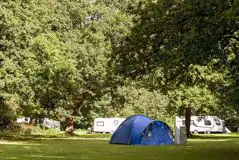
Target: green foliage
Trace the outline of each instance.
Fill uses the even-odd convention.
[[[2,117],[12,121],[16,116],[41,117],[51,117],[62,121],[64,127],[69,117],[75,117],[76,126],[84,128],[91,126],[94,118],[99,117],[111,117],[116,116],[125,117],[137,113],[144,114],[156,119],[164,120],[171,124],[174,124],[174,117],[182,107],[192,107],[195,113],[220,114],[224,113],[238,115],[238,63],[238,1],[213,1],[203,2],[199,0],[177,1],[107,0],[70,0],[45,0],[39,1],[33,0],[17,1],[9,0],[0,3],[0,88],[1,106],[0,110]]]
[[[176,108],[173,110],[178,110],[180,113],[180,109],[185,108],[191,108],[194,110],[194,114],[208,114],[213,113],[214,110],[218,109],[219,101],[218,97],[214,94],[208,89],[204,87],[199,86],[195,86],[197,85],[190,87],[181,85],[178,89],[177,89],[169,93],[171,102],[170,106]]]
[[[114,63],[116,72],[124,76],[132,78],[136,80],[143,79],[143,86],[152,90],[156,89],[168,96],[170,101],[168,109],[171,113],[177,113],[182,114],[181,108],[192,108],[194,114],[214,114],[222,116],[219,112],[224,113],[227,109],[231,113],[236,111],[238,116],[238,108],[232,103],[237,101],[238,76],[234,76],[238,71],[238,35],[238,13],[237,11],[238,1],[209,1],[205,2],[198,0],[190,0],[188,1],[145,1],[139,4],[134,19],[135,25],[132,29],[131,33],[125,39],[123,44],[117,47],[114,51],[116,55]]]
[[[124,108],[118,113],[125,116],[129,116],[135,114],[143,114],[150,117],[157,119],[161,118],[167,114],[166,108],[168,104],[168,100],[167,96],[163,95],[158,91],[153,91],[151,92],[144,88],[138,88],[134,86],[124,86],[120,88],[119,87],[118,92],[119,96],[124,97]]]
[[[14,122],[16,110],[17,109],[13,107],[15,106],[8,101],[7,103],[1,96],[0,98],[0,131],[11,130],[16,130],[18,127]]]
[[[132,25],[131,17],[129,13],[134,5],[133,2],[127,3],[115,1],[89,1],[85,0],[81,1],[70,1],[66,0],[60,1],[55,0],[51,1],[46,0],[40,1],[5,1],[0,4],[0,57],[1,61],[0,76],[0,82],[1,96],[11,103],[15,103],[17,114],[32,117],[40,117],[45,116],[63,119],[73,115],[79,117],[81,126],[88,126],[92,120],[92,110],[94,110],[94,104],[102,95],[107,95],[110,87],[108,78],[111,77],[111,69],[108,65],[111,53],[113,47],[118,45],[121,38],[129,33],[129,29]]]

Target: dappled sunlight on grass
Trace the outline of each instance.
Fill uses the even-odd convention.
[[[194,142],[201,141],[209,142],[212,141],[210,142],[216,141],[214,142],[218,141],[222,141],[220,142],[226,141],[230,141],[234,139],[232,138],[230,139],[188,139],[189,143],[190,141]]]
[[[57,159],[76,160],[80,159],[99,160],[165,160],[163,159],[172,160],[213,160],[238,159],[239,155],[239,141],[238,137],[222,138],[224,137],[212,138],[208,137],[208,139],[200,135],[203,138],[197,137],[189,140],[187,145],[178,145],[156,146],[140,146],[118,145],[113,145],[108,143],[108,140],[101,140],[93,138],[87,139],[80,139],[79,137],[70,139],[52,139],[22,142],[4,142],[7,144],[0,144],[0,159],[7,159],[16,158],[19,160],[53,160]]]
[[[70,137],[66,138],[53,138],[56,140],[90,140],[88,141],[92,140],[90,141],[94,140],[92,141],[97,140],[108,140],[111,138],[88,138],[74,137]],[[52,140],[52,138],[36,138],[36,140]]]
[[[20,159],[17,157],[0,157],[0,159],[5,159],[3,160],[8,159]]]
[[[232,133],[234,134],[195,134],[189,139],[239,139],[239,134],[238,134]]]
[[[65,156],[58,156],[44,155],[26,155],[26,157],[31,157],[42,158],[46,159],[44,158],[49,158],[62,159],[67,159],[67,157]]]
[[[81,139],[92,140],[109,140],[112,135],[110,134],[90,134],[72,135],[64,134],[46,135],[42,135],[32,134],[28,135],[17,133],[9,132],[5,133],[1,133],[0,131],[0,138],[3,140],[20,141],[28,141],[35,140],[33,141],[39,140],[43,140],[54,139],[52,138],[61,140],[68,139],[77,140]]]
[[[27,142],[15,141],[0,141],[0,145],[41,145],[43,144],[31,143]]]

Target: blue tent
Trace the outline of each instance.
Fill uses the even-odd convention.
[[[167,124],[161,121],[155,121],[149,118],[142,115],[135,115],[126,119],[117,129],[112,136],[110,142],[110,144],[118,144],[139,145],[155,145],[172,144],[173,142],[172,132],[170,128],[169,128]]]

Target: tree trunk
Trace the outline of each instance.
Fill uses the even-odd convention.
[[[33,117],[30,117],[29,125],[33,125]]]
[[[78,108],[76,107],[75,107],[72,109],[73,113],[72,111],[72,116],[71,117],[66,119],[66,132],[72,135],[74,134],[74,132],[75,126],[74,128],[75,124],[75,116],[76,116],[78,112]]]
[[[185,123],[186,129],[187,137],[191,137],[192,136],[190,130],[191,115],[191,108],[185,108]]]
[[[72,135],[74,134],[74,118],[72,117],[68,118],[67,117],[66,124],[66,132]]]

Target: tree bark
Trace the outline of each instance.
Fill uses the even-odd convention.
[[[66,132],[72,135],[74,134],[74,118],[72,117],[68,118],[67,117],[66,124]]]
[[[89,95],[86,91],[85,93],[83,93],[80,97],[79,95],[79,100],[73,104],[76,104],[73,106],[71,106],[72,112],[72,114],[70,118],[67,118],[66,123],[66,132],[73,135],[74,134],[75,124],[75,118],[78,114],[79,110],[80,112],[81,107],[84,103]]]
[[[185,124],[187,137],[191,137],[192,136],[190,130],[191,115],[191,108],[185,108]]]
[[[72,135],[74,134],[75,124],[75,116],[76,116],[78,112],[78,108],[76,107],[75,107],[72,109],[73,113],[72,111],[72,116],[71,117],[66,119],[66,132]]]

